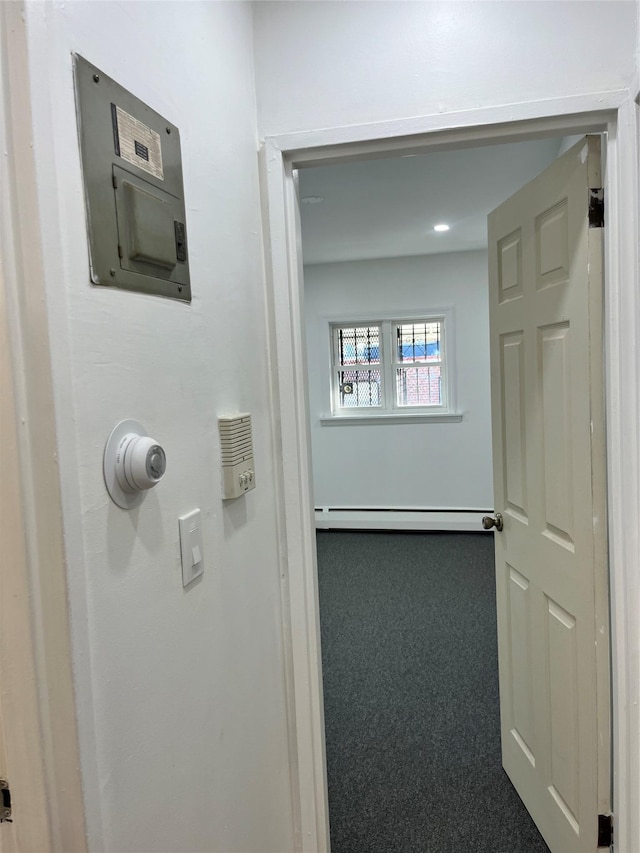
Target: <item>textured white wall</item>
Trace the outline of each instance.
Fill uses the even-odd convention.
[[[34,126],[51,332],[82,766],[91,851],[197,851],[281,853],[293,847],[280,617],[280,597],[268,390],[258,186],[251,6],[243,3],[34,2],[26,4]],[[192,305],[90,285],[72,77],[72,51],[77,51],[180,127],[181,132],[193,296]],[[102,479],[102,447],[113,425],[125,416],[139,419],[167,450],[167,476],[136,511],[124,512],[109,501]],[[216,416],[239,410],[253,412],[257,489],[231,505],[221,502]],[[183,591],[179,559],[178,517],[196,506],[202,508],[205,572],[202,580]]]
[[[487,255],[483,250],[451,254],[305,266],[305,302],[315,502],[317,506],[352,507],[469,508],[489,509],[493,506],[491,451]],[[330,413],[329,380],[330,348],[328,322],[343,315],[389,316],[409,311],[452,307],[454,311],[457,409],[465,414],[462,423],[440,423],[322,426],[317,418]]]
[[[636,25],[637,29],[636,46],[636,74],[634,86],[635,93],[640,97],[640,0],[636,0]]]
[[[538,2],[534,0],[450,2],[415,2],[408,0],[373,2],[260,2],[255,3],[256,60],[259,127],[261,135],[348,125],[538,100],[629,87],[635,73],[637,3],[632,0],[571,0],[567,2]]]

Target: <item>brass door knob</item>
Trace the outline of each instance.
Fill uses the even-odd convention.
[[[482,519],[482,525],[485,530],[489,530],[494,526],[498,532],[502,531],[503,527],[503,517],[501,513],[496,513],[495,517],[489,516],[484,516]]]

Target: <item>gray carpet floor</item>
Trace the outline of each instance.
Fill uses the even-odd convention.
[[[321,531],[317,536],[325,715],[332,853],[401,853],[420,850],[441,853],[548,853],[547,847],[501,766],[500,751],[493,536],[481,533],[384,533]]]

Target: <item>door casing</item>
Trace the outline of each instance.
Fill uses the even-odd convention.
[[[2,648],[2,680],[3,772],[10,784],[14,824],[0,824],[0,849],[84,852],[87,848],[77,734],[67,599],[65,548],[63,534],[48,325],[44,292],[36,167],[31,142],[33,136],[29,66],[23,2],[0,4],[0,147],[4,155],[0,164],[0,310],[3,314],[0,324],[2,439],[0,488],[2,559],[2,579],[0,601],[0,644]]]
[[[636,810],[640,795],[640,713],[637,700],[640,692],[640,673],[633,669],[639,643],[640,602],[633,570],[639,555],[637,520],[640,510],[640,426],[638,422],[638,378],[633,355],[640,345],[640,325],[637,321],[638,278],[638,128],[633,97],[627,89],[509,106],[266,137],[260,153],[266,259],[268,317],[272,360],[271,375],[276,458],[283,459],[276,484],[280,526],[283,629],[296,845],[301,852],[329,850],[329,838],[317,584],[304,331],[300,229],[295,183],[297,169],[362,159],[520,141],[543,136],[606,133],[605,336],[609,542],[612,650],[613,790],[617,852],[629,853],[640,848],[640,818]]]

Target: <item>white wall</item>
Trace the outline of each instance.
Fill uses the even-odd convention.
[[[34,2],[26,4],[34,129],[51,335],[82,771],[91,851],[197,851],[281,853],[293,847],[276,537],[259,210],[251,7],[243,3]],[[192,305],[90,285],[72,77],[72,51],[77,51],[180,127],[181,132],[193,296]],[[138,418],[167,449],[167,477],[134,512],[122,511],[109,501],[102,479],[102,447],[113,425],[124,417]],[[221,503],[216,415],[239,410],[253,412],[257,489],[234,504]],[[196,506],[202,508],[205,569],[203,580],[183,591],[179,561],[178,517]]]
[[[538,2],[534,0],[503,2],[469,2],[393,0],[389,2],[261,2],[255,3],[257,91],[260,133],[265,135],[443,113],[629,87],[635,72],[637,3],[632,0],[571,0],[567,2]]]
[[[637,13],[637,19],[636,24],[637,28],[636,49],[636,74],[633,86],[635,93],[640,94],[640,0],[636,0]]]
[[[490,509],[493,505],[491,447],[487,257],[486,251],[305,266],[305,303],[315,505],[345,508],[465,508]],[[426,311],[449,307],[454,309],[456,393],[457,408],[464,416],[461,423],[382,424],[322,426],[318,417],[330,414],[329,381],[330,347],[328,323],[343,316],[390,317],[416,310]]]

